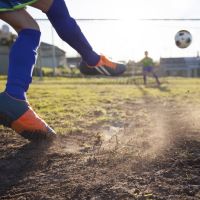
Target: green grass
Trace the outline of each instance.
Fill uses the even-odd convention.
[[[161,80],[163,83],[160,88],[156,87],[153,79],[150,79],[150,86],[146,87],[142,86],[142,78],[87,78],[45,78],[41,80],[34,78],[33,83],[30,87],[28,94],[28,98],[34,110],[42,116],[58,133],[63,134],[71,133],[79,131],[83,132],[87,130],[89,127],[102,124],[104,125],[118,121],[123,122],[126,117],[126,111],[123,106],[127,103],[133,103],[142,98],[159,98],[167,100],[180,101],[178,102],[200,103],[200,79],[176,78],[166,78]],[[0,89],[3,90],[6,79],[5,77],[0,77]]]

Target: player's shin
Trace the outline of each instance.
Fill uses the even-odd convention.
[[[87,63],[87,64],[91,66],[95,66],[99,61],[100,60],[100,56],[94,51],[79,27],[76,22],[70,15],[64,0],[54,0],[54,1],[46,14],[51,23],[60,37],[60,38],[66,42],[80,54]]]
[[[17,40],[16,40],[11,49],[9,57],[9,61],[8,78],[7,82],[6,89],[5,91],[11,96],[17,99],[24,100],[26,99],[26,91],[27,91],[32,80],[32,75],[33,69],[36,59],[37,53],[37,49],[39,45],[40,39],[40,35],[41,35],[40,31],[33,29],[23,29],[23,30],[19,32]]]

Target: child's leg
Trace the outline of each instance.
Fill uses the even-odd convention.
[[[6,92],[12,96],[18,99],[25,100],[26,98],[26,91],[27,91],[32,80],[32,73],[36,59],[37,52],[36,54],[36,52],[39,44],[40,36],[40,31],[32,29],[24,29],[19,32],[18,37],[16,41],[13,45],[10,51],[9,59],[9,63],[8,78],[6,88]]]
[[[45,138],[55,138],[55,132],[33,111],[30,106],[25,99],[26,99],[25,94],[31,82],[32,78],[32,73],[36,58],[36,51],[38,47],[40,38],[40,33],[39,28],[37,24],[25,10],[20,10],[18,11],[0,13],[0,18],[11,25],[18,33],[18,37],[16,41],[13,45],[11,49],[9,59],[9,63],[8,78],[6,88],[6,92],[0,93],[0,125],[2,125],[10,127],[25,138],[31,140]]]
[[[66,42],[80,54],[83,58],[90,66],[94,66],[99,62],[100,58],[100,56],[95,52],[94,51],[79,27],[76,22],[70,15],[64,0],[53,0],[52,4],[48,10],[48,12],[45,6],[43,5],[48,1],[46,0],[40,0],[34,4],[31,5],[41,10],[46,13],[51,23],[60,37],[60,38]]]
[[[147,73],[144,69],[143,73],[143,77],[144,85],[148,84],[147,83]]]
[[[96,75],[117,76],[123,74],[126,69],[126,67],[124,64],[113,62],[108,59],[104,56],[100,56],[94,51],[89,43],[81,31],[75,20],[71,17],[69,13],[66,5],[64,0],[38,0],[36,3],[32,4],[32,6],[41,10],[46,13],[50,21],[54,27],[60,37],[79,53],[83,59],[79,66],[80,71],[84,74],[89,75]]]
[[[160,84],[160,82],[156,73],[154,72],[152,72],[153,77],[156,79],[156,82],[159,86]]]
[[[9,60],[8,77],[6,88],[6,92],[12,96],[18,99],[25,100],[25,94],[28,89],[30,83],[32,79],[32,73],[35,62],[36,61],[37,49],[39,45],[40,37],[40,33],[39,28],[37,24],[28,13],[24,10],[18,10],[20,11],[7,12],[0,14],[0,18],[10,24],[18,33],[18,37],[17,39],[11,48],[9,56]]]

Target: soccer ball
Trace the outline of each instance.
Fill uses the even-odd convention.
[[[182,48],[186,48],[191,44],[192,40],[192,36],[190,32],[186,30],[181,30],[177,32],[175,36],[175,45],[176,43],[177,47]]]

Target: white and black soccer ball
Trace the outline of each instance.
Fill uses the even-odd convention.
[[[192,36],[190,32],[186,30],[181,30],[177,32],[175,36],[175,43],[177,47],[182,48],[187,48],[192,42]]]

